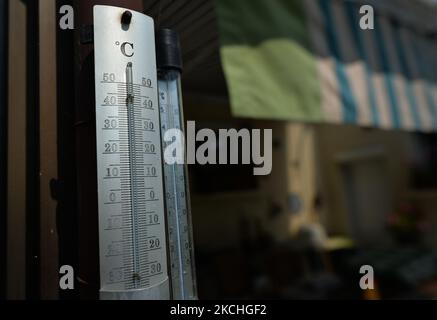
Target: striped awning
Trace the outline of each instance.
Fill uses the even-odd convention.
[[[374,4],[375,22],[373,30],[362,30],[359,23],[361,16],[359,11],[362,4],[357,1],[329,0],[278,0],[274,1],[256,0],[216,0],[221,40],[221,55],[229,91],[234,116],[268,119],[278,119],[313,122],[343,123],[388,129],[400,129],[429,132],[437,130],[437,42],[430,34],[429,26],[435,21],[424,21],[426,17],[417,11],[417,1],[403,2],[406,6],[399,15],[387,9],[387,4],[393,0],[380,0]]]

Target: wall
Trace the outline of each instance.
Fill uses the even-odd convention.
[[[348,215],[345,196],[343,188],[343,184],[338,157],[350,152],[360,152],[363,150],[372,150],[372,148],[380,148],[385,155],[388,180],[388,184],[393,196],[393,203],[396,204],[406,195],[408,187],[408,156],[407,158],[409,136],[408,132],[393,131],[371,130],[350,126],[340,125],[336,126],[330,125],[320,125],[315,127],[316,132],[318,165],[321,182],[324,205],[323,216],[324,223],[327,229],[330,234],[350,234]]]

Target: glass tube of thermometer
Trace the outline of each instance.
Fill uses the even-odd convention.
[[[158,89],[161,129],[161,136],[163,149],[164,189],[166,202],[168,249],[168,253],[172,299],[184,300],[197,299],[194,262],[190,202],[188,180],[185,152],[185,146],[183,139],[177,139],[174,134],[180,132],[180,138],[183,138],[184,125],[181,90],[181,78],[182,64],[181,53],[178,35],[170,29],[159,29],[156,34],[156,48],[158,79]],[[174,163],[166,161],[165,152],[166,147],[170,144],[177,143],[181,142],[178,146],[182,151],[183,159]],[[168,135],[174,139],[167,139],[165,132],[173,133]]]

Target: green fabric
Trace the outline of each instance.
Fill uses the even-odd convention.
[[[236,116],[243,117],[269,119],[283,119],[303,121],[320,121],[322,117],[320,106],[320,91],[316,61],[309,48],[308,34],[303,9],[299,0],[216,0],[216,5],[221,43],[221,57],[230,96],[232,113]]]

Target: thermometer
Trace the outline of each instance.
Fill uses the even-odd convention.
[[[177,147],[181,148],[183,156],[182,163],[164,163],[164,180],[166,203],[170,272],[173,299],[181,300],[197,298],[194,270],[194,261],[192,244],[191,219],[187,168],[184,162],[185,158],[184,146],[183,142]],[[164,148],[175,141],[165,139],[165,133],[172,129],[180,132],[183,139],[183,129],[184,131],[181,89],[181,77],[182,63],[179,40],[176,33],[168,29],[160,29],[157,33],[156,38],[158,73],[158,89],[162,137],[162,144]]]
[[[163,180],[162,155],[156,67],[154,22],[151,18],[143,14],[121,8],[106,6],[94,6],[94,34],[97,160],[100,270],[100,299],[167,299],[171,298],[167,248],[165,202]],[[168,234],[173,234],[173,227]]]

